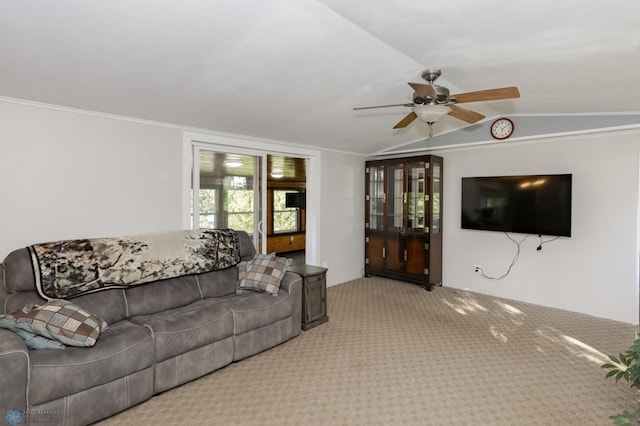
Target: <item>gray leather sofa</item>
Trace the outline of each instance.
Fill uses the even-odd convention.
[[[107,321],[109,328],[102,333],[92,348],[67,347],[63,350],[29,350],[18,335],[0,327],[0,413],[16,410],[20,412],[24,424],[31,415],[39,418],[32,421],[70,425],[88,424],[107,417],[144,401],[157,394],[277,345],[299,334],[301,329],[302,285],[300,276],[286,272],[277,296],[257,293],[236,294],[238,275],[236,266],[222,270],[164,280],[125,289],[111,289],[77,297],[71,301]],[[26,248],[9,253],[0,269],[0,302],[5,314],[31,303],[44,303],[36,291],[29,254]],[[256,251],[246,232],[239,232],[241,260],[251,259]]]

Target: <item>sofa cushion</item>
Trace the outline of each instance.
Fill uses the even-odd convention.
[[[286,291],[281,290],[277,296],[264,293],[259,293],[239,294],[223,298],[232,310],[234,318],[234,334],[237,335],[268,325],[291,316],[293,309],[292,303],[295,303]],[[297,303],[301,303],[298,299]]]
[[[145,326],[152,330],[154,336],[156,351],[156,363],[223,339],[233,334],[233,315],[230,308],[226,304],[220,303],[215,299],[206,299],[197,301],[188,305],[148,315],[132,317],[131,321]]]
[[[211,298],[224,296],[236,293],[238,280],[238,268],[234,266],[223,270],[217,271],[196,275],[196,278],[200,288],[203,298]]]
[[[127,310],[125,298],[125,294],[126,290],[122,289],[108,289],[100,292],[74,297],[72,301],[97,316],[103,319],[109,324],[117,322],[127,318]]]
[[[274,255],[258,253],[250,261],[242,261],[237,265],[238,271],[238,293],[255,292],[262,292],[277,295],[279,290],[281,281],[290,263],[290,259],[279,257]]]
[[[129,317],[152,314],[187,305],[201,298],[201,293],[196,280],[195,275],[189,275],[150,283],[130,288],[125,291]]]
[[[31,372],[29,386],[29,404],[35,405],[54,400],[106,383],[152,366],[154,362],[154,347],[151,332],[148,328],[124,320],[110,325],[109,329],[105,330],[92,348],[69,347],[59,351],[30,351]]]
[[[15,327],[46,338],[56,340],[64,344],[73,346],[88,347],[94,345],[100,333],[108,327],[106,322],[75,304],[64,300],[53,300],[41,305],[30,305],[2,316],[5,319],[13,321]]]
[[[241,260],[249,260],[255,256],[256,250],[252,240],[248,233],[244,231],[238,231],[239,243],[239,248],[240,252]]]
[[[25,306],[32,304],[42,304],[47,302],[46,299],[41,298],[36,291],[19,291],[21,292],[9,293],[4,300],[4,313],[12,312]]]

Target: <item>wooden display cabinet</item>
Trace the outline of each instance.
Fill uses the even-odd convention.
[[[365,219],[365,272],[366,276],[377,275],[413,282],[422,285],[428,290],[442,283],[442,208],[443,160],[440,156],[424,156],[366,162]]]

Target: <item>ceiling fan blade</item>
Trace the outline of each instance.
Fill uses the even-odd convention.
[[[393,129],[403,128],[407,126],[417,118],[417,116],[415,112],[411,112],[393,127]]]
[[[449,96],[449,99],[453,98],[457,99],[457,103],[461,103],[496,100],[506,99],[519,98],[520,94],[517,87],[507,87],[505,88],[491,89],[482,91],[470,92]]]
[[[434,89],[432,85],[413,83],[409,82],[408,85],[420,96],[424,98],[437,99],[437,94]]]
[[[475,123],[485,118],[485,116],[476,112],[462,108],[458,106],[452,104],[447,106],[451,109],[450,115],[461,120],[465,121],[469,123]]]
[[[412,107],[416,105],[413,103],[405,103],[403,104],[393,104],[376,106],[360,107],[354,107],[353,110],[361,110],[378,108],[397,107],[397,106]]]

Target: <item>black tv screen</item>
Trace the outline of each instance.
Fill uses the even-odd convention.
[[[571,236],[572,174],[555,174],[549,175],[505,176],[487,177],[462,177],[461,228],[470,229],[558,236]]]
[[[289,208],[300,208],[305,209],[306,203],[306,194],[303,192],[289,192],[285,194],[285,206]]]

